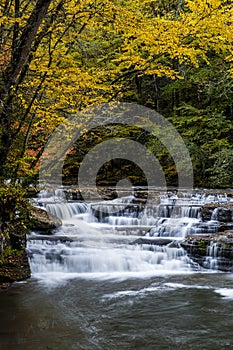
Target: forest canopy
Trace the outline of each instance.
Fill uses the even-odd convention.
[[[231,1],[213,0],[165,0],[161,1],[137,0],[39,0],[35,1],[23,0],[3,0],[0,6],[0,181],[22,179],[26,184],[37,179],[39,160],[49,137],[58,125],[71,115],[88,107],[104,102],[133,102],[154,109],[165,117],[172,123],[183,138],[191,155],[197,186],[232,187],[233,147],[232,141],[233,115],[233,31],[232,27],[233,9]],[[92,139],[94,143],[90,142],[90,135],[75,144],[67,158],[64,177],[67,181],[75,176],[82,158],[82,153],[88,152],[89,147],[107,137],[103,129],[93,130]],[[143,143],[155,153],[162,165],[169,184],[176,185],[174,162],[154,137],[145,137]],[[129,130],[128,137],[135,137],[135,133]]]

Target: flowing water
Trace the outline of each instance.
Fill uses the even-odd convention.
[[[217,232],[218,223],[214,215],[208,223],[201,222],[200,209],[205,202],[220,201],[231,201],[231,198],[198,194],[185,196],[181,199],[161,194],[159,203],[143,206],[131,196],[101,203],[65,202],[61,191],[53,198],[47,192],[36,201],[49,211],[62,219],[64,225],[51,237],[41,237],[37,232],[33,232],[28,239],[28,250],[33,277],[26,282],[14,284],[9,290],[1,292],[0,303],[0,350],[35,349],[65,350],[72,349],[88,350],[101,349],[138,349],[142,350],[163,349],[233,349],[233,275],[216,271],[215,246],[210,246],[208,259],[211,270],[203,269],[190,260],[178,243],[189,233]],[[168,245],[156,245],[164,242]]]

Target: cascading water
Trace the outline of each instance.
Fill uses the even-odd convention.
[[[160,203],[144,205],[136,202],[133,196],[98,203],[66,202],[62,191],[58,191],[52,194],[43,192],[38,201],[47,211],[61,218],[63,222],[62,227],[53,235],[53,239],[40,237],[33,232],[28,241],[28,249],[32,274],[39,277],[48,278],[74,277],[93,278],[99,277],[106,278],[110,277],[139,276],[167,274],[185,273],[192,272],[194,265],[178,243],[188,234],[197,233],[205,231],[212,232],[216,231],[216,221],[211,221],[204,229],[200,219],[200,209],[204,201],[208,202],[209,198],[197,196],[180,198],[163,195],[160,199]],[[143,236],[150,244],[137,244],[138,240]],[[162,245],[158,243],[161,238],[171,244]]]
[[[137,195],[98,203],[96,199],[87,203],[77,201],[77,190],[73,188],[74,195],[68,193],[68,188],[53,190],[51,185],[51,190],[41,192],[39,197],[35,199],[37,205],[62,218],[63,226],[49,234],[33,232],[28,236],[28,249],[32,274],[32,278],[21,283],[15,283],[8,289],[1,291],[0,306],[0,349],[9,350],[53,349],[104,350],[135,349],[139,350],[170,349],[174,350],[199,349],[212,350],[231,349],[233,342],[233,301],[232,274],[200,268],[191,261],[180,247],[185,235],[192,233],[202,234],[215,232],[220,219],[229,217],[228,212],[221,209],[211,214],[215,207],[226,200],[226,196],[198,193],[193,194],[187,193],[178,194],[159,193],[159,199],[154,197],[146,205]],[[213,242],[203,259],[207,267],[215,269],[220,267],[223,250]],[[186,242],[195,245],[195,236]],[[210,206],[200,207],[206,203],[211,203]],[[230,192],[227,201],[232,201]]]
[[[217,258],[219,251],[217,244],[214,242],[210,242],[210,245],[207,250],[207,255],[206,260],[205,262],[206,266],[212,269],[217,269],[218,265],[218,261]]]

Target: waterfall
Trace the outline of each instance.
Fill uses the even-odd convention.
[[[211,220],[216,221],[218,218],[219,208],[218,207],[214,209],[212,215],[211,216]]]
[[[206,267],[210,268],[211,269],[216,270],[218,267],[218,256],[220,256],[220,250],[216,242],[211,241],[209,246],[207,250],[207,255],[205,263]]]
[[[44,206],[47,211],[63,220],[67,220],[72,219],[72,218],[81,214],[86,213],[88,208],[86,204],[84,203],[45,203],[45,205]]]
[[[210,195],[195,195],[187,194],[180,198],[175,195],[161,195],[160,201],[155,203],[139,201],[132,196],[116,199],[109,201],[87,203],[67,200],[63,190],[42,192],[37,200],[39,204],[52,214],[61,218],[63,225],[50,237],[39,236],[35,232],[31,234],[27,247],[30,258],[32,274],[40,278],[51,278],[51,276],[62,276],[66,278],[80,277],[87,278],[119,278],[162,274],[192,273],[194,265],[186,253],[179,245],[179,241],[181,241],[189,234],[217,232],[217,223],[214,219],[207,223],[201,222],[201,206],[210,200]],[[214,244],[210,249],[206,263],[212,268],[216,267],[216,254]],[[145,240],[143,244],[138,244],[141,237]],[[220,200],[215,195],[212,200]],[[170,245],[169,242],[177,242]]]

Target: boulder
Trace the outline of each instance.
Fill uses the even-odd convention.
[[[62,225],[62,221],[57,217],[47,212],[43,209],[36,207],[32,206],[30,212],[30,229],[33,230],[37,231],[41,231],[41,233],[45,232],[46,234],[51,231],[58,228]]]

